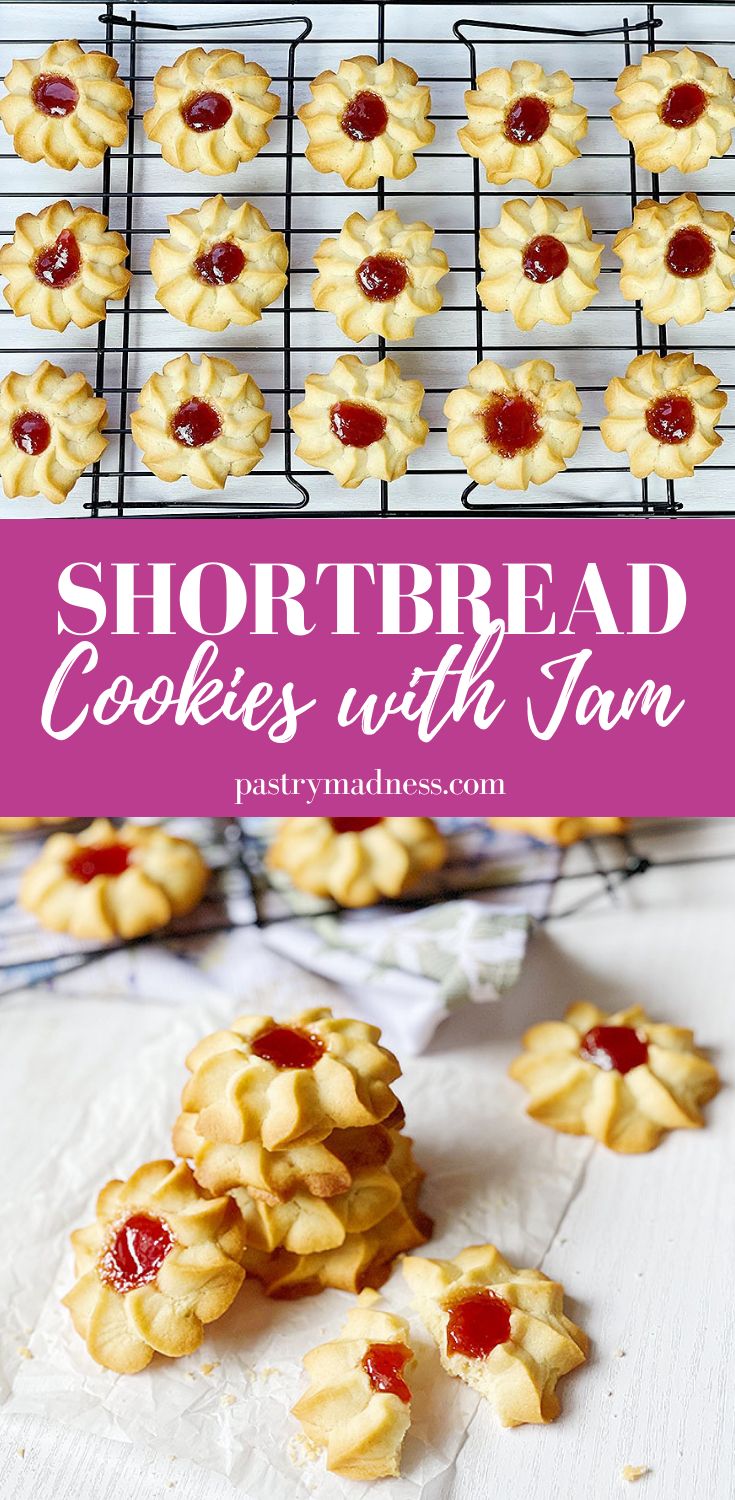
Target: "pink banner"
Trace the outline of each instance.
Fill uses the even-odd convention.
[[[542,814],[551,807],[652,816],[733,814],[731,654],[731,522],[479,521],[451,521],[130,521],[117,525],[9,523],[3,528],[2,575],[3,810],[149,815],[364,813]]]

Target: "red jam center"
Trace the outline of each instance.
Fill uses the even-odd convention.
[[[650,435],[659,442],[667,444],[678,444],[690,438],[694,430],[695,420],[692,404],[688,397],[679,395],[658,397],[647,409],[645,415],[646,426]]]
[[[66,117],[74,111],[78,103],[79,97],[78,90],[70,78],[61,75],[41,74],[35,79],[32,89],[33,103],[40,112],[50,117]]]
[[[184,446],[191,448],[199,447],[214,441],[221,433],[221,424],[219,416],[213,407],[198,398],[194,397],[182,404],[174,413],[171,420],[171,428],[174,439]]]
[[[551,118],[549,109],[544,100],[532,95],[519,98],[510,107],[505,115],[504,134],[506,139],[518,144],[530,144],[540,139],[547,130]]]
[[[330,417],[331,430],[343,445],[359,448],[366,448],[383,437],[386,429],[386,418],[373,407],[350,401],[339,401],[331,408]]]
[[[511,1337],[510,1306],[492,1291],[483,1289],[469,1295],[456,1302],[450,1312],[447,1327],[447,1354],[453,1355],[457,1354],[472,1358],[482,1358],[487,1356],[499,1345],[508,1341]]]
[[[526,247],[523,256],[523,271],[526,278],[535,283],[546,284],[560,277],[568,265],[568,253],[563,243],[552,235],[539,235],[530,241]]]
[[[67,872],[74,879],[86,884],[101,875],[115,877],[120,875],[127,869],[131,852],[129,846],[122,844],[108,844],[110,845],[81,847],[67,862]]]
[[[341,129],[355,141],[370,142],[386,131],[388,121],[388,111],[382,98],[373,91],[365,90],[355,95],[346,107],[341,119]]]
[[[665,256],[665,263],[671,273],[680,278],[692,278],[700,276],[708,270],[714,258],[714,247],[708,236],[700,229],[695,226],[678,228],[668,243]]]
[[[201,281],[211,285],[224,285],[232,283],[239,277],[246,263],[246,258],[239,246],[231,242],[219,242],[210,247],[210,249],[195,259],[194,266],[197,275]]]
[[[331,818],[329,820],[333,830],[338,834],[350,832],[361,832],[372,827],[377,825],[384,820],[381,818],[369,817],[367,818]]]
[[[483,409],[482,418],[485,438],[489,445],[504,458],[511,459],[520,453],[532,449],[542,436],[542,432],[534,403],[522,395],[510,396],[498,395]]]
[[[203,92],[190,99],[181,109],[182,118],[189,129],[198,133],[205,133],[222,128],[230,118],[232,113],[232,105],[227,97],[217,92]]]
[[[408,282],[408,273],[404,264],[400,259],[389,255],[378,254],[365,258],[357,268],[356,279],[362,291],[370,300],[383,303],[394,299],[403,291]]]
[[[648,1045],[634,1028],[623,1026],[611,1026],[599,1025],[587,1032],[580,1044],[580,1056],[606,1071],[616,1071],[623,1074],[645,1063],[648,1057]]]
[[[78,277],[81,267],[81,257],[77,240],[71,230],[62,230],[54,243],[40,252],[36,258],[34,265],[34,273],[38,281],[57,290],[66,288]]]
[[[313,1068],[324,1053],[324,1044],[318,1037],[293,1028],[276,1026],[265,1031],[255,1038],[251,1044],[251,1050],[258,1057],[269,1062],[279,1069],[306,1069]]]
[[[41,413],[27,411],[19,414],[12,423],[11,432],[12,441],[19,450],[28,455],[33,456],[40,454],[48,447],[51,439],[51,429],[49,423]]]
[[[402,1371],[412,1357],[411,1351],[402,1343],[389,1343],[385,1344],[371,1344],[361,1362],[374,1390],[395,1395],[403,1402],[407,1404],[411,1401],[411,1390],[402,1376]]]
[[[704,90],[695,82],[683,82],[675,85],[668,92],[661,107],[660,116],[664,124],[674,129],[688,128],[697,122],[707,107],[708,100]]]
[[[100,1274],[103,1280],[119,1292],[125,1293],[153,1280],[174,1244],[174,1238],[166,1224],[160,1220],[144,1214],[137,1214],[130,1217],[118,1230],[100,1262]]]

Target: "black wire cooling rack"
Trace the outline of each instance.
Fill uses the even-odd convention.
[[[661,197],[658,175],[643,173],[608,118],[613,86],[622,67],[658,46],[735,47],[735,33],[712,41],[669,34],[675,4],[630,6],[643,17],[585,29],[531,24],[544,7],[527,3],[519,23],[515,6],[499,2],[484,7],[480,17],[457,17],[457,6],[430,0],[417,7],[417,35],[391,35],[391,13],[408,8],[355,0],[348,13],[360,16],[359,36],[344,36],[338,7],[313,6],[321,17],[318,32],[299,0],[281,13],[241,18],[239,0],[225,0],[196,20],[162,19],[183,9],[172,0],[137,8],[109,1],[98,16],[98,0],[80,0],[91,20],[81,41],[115,55],[136,99],[124,148],[107,153],[95,193],[75,179],[74,197],[93,199],[127,240],[134,280],[123,306],[115,305],[90,342],[19,343],[27,334],[15,318],[13,353],[60,355],[66,363],[86,356],[95,390],[108,400],[110,448],[79,486],[89,486],[81,513],[98,516],[344,516],[629,516],[735,515],[735,510],[708,499],[706,472],[735,470],[735,462],[712,464],[677,490],[673,482],[635,480],[601,442],[599,422],[609,370],[650,349],[686,348],[709,362],[715,349],[724,388],[735,389],[735,343],[703,343],[690,327],[674,342],[645,322],[640,306],[616,300],[615,266],[602,264],[605,290],[585,314],[609,318],[606,342],[577,345],[574,326],[525,337],[482,309],[477,295],[480,229],[506,197],[534,194],[525,183],[498,190],[484,185],[484,169],[460,149],[455,132],[465,116],[463,96],[485,66],[550,48],[590,101],[590,135],[583,145],[584,186],[578,186],[571,166],[557,175],[549,191],[570,201],[604,202],[615,223],[592,225],[598,237],[613,237],[643,197]],[[416,339],[389,347],[406,374],[424,379],[430,430],[426,447],[413,456],[408,476],[392,485],[367,482],[346,500],[332,478],[301,465],[294,455],[287,408],[301,397],[305,375],[355,346],[341,338],[328,314],[314,314],[310,301],[311,253],[325,233],[337,234],[349,203],[367,214],[387,206],[427,217],[447,247],[459,298],[420,325]],[[144,469],[130,437],[129,412],[143,379],[173,354],[185,350],[233,355],[258,378],[274,417],[273,435],[262,464],[247,480],[229,481],[221,496],[192,494],[185,481],[165,487]],[[165,231],[164,213],[220,190],[252,197],[286,238],[292,271],[281,304],[270,309],[245,343],[239,331],[203,336],[170,318],[153,300],[145,238]],[[448,462],[442,407],[448,390],[465,379],[469,365],[490,355],[506,362],[557,355],[559,373],[572,375],[590,412],[576,463],[532,496],[501,497],[501,492],[468,484],[465,470]],[[144,138],[141,122],[156,68],[192,45],[241,47],[267,59],[282,103],[276,140],[256,159],[261,176],[210,179],[193,191],[185,174],[170,170],[164,186],[147,187],[146,162],[159,154]],[[372,193],[356,193],[307,168],[296,111],[326,49],[334,67],[341,57],[368,50],[381,60],[395,49],[433,88],[436,147],[420,152],[418,173],[405,184],[381,179]],[[668,186],[667,195],[691,186],[706,198],[727,199],[721,174]],[[60,3],[32,0],[27,9],[48,15],[47,43],[57,38]],[[584,65],[589,47],[602,48],[610,70],[593,76]],[[439,30],[422,36],[421,14],[441,13]],[[386,342],[375,337],[358,348],[382,359]],[[32,188],[26,173],[22,201],[53,198]],[[724,0],[696,11],[735,13],[735,5]],[[460,359],[461,375],[446,379],[447,365]],[[577,7],[580,19],[594,15],[594,7]]]

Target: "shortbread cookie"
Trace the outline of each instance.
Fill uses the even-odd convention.
[[[8,92],[0,102],[0,119],[10,135],[17,155],[29,162],[45,161],[54,168],[71,169],[78,165],[92,168],[101,162],[108,147],[119,147],[126,139],[129,112],[133,103],[131,91],[117,77],[119,64],[113,57],[101,52],[84,52],[75,39],[52,43],[40,57],[16,59],[4,81]]]
[[[550,1422],[559,1414],[560,1404],[556,1389],[558,1380],[586,1360],[588,1337],[564,1313],[564,1288],[536,1270],[516,1269],[491,1244],[464,1249],[453,1261],[410,1257],[403,1262],[403,1273],[415,1297],[415,1305],[437,1345],[443,1368],[464,1381],[492,1404],[503,1426]]]
[[[379,64],[374,57],[360,56],[341,62],[336,73],[328,69],[317,76],[311,84],[312,99],[297,112],[310,138],[305,155],[313,167],[321,173],[337,172],[348,187],[361,190],[374,187],[379,177],[403,179],[416,169],[415,152],[433,140],[436,126],[427,118],[432,104],[429,88],[418,85],[418,76],[411,67],[392,57]]]
[[[616,84],[616,92],[621,102],[610,112],[621,136],[633,143],[637,164],[650,172],[661,173],[672,167],[686,174],[704,168],[711,158],[724,156],[730,148],[735,119],[735,81],[726,68],[719,66],[706,54],[685,47],[678,52],[659,50],[643,54],[640,63],[626,66]]]
[[[244,1253],[244,1263],[248,1272],[263,1284],[268,1297],[288,1299],[317,1294],[328,1287],[358,1295],[366,1287],[379,1288],[387,1280],[396,1257],[426,1243],[433,1227],[431,1221],[406,1199],[416,1196],[412,1187],[397,1208],[369,1231],[347,1236],[341,1246],[330,1250],[300,1257],[280,1248],[271,1254],[247,1247]]]
[[[447,440],[450,453],[461,459],[473,481],[481,485],[492,483],[505,490],[526,490],[529,484],[543,484],[566,468],[566,461],[575,453],[582,435],[581,400],[571,380],[558,381],[551,362],[535,358],[513,369],[486,358],[469,372],[467,387],[452,391],[443,407],[448,420]]]
[[[647,198],[636,205],[632,224],[617,234],[611,249],[621,258],[620,288],[623,296],[631,301],[640,300],[644,316],[653,323],[662,324],[671,320],[683,326],[700,321],[708,311],[721,312],[730,307],[735,297],[735,251],[730,240],[735,221],[729,213],[704,210],[695,193],[685,193],[665,204]]]
[[[187,352],[167,362],[161,371],[150,376],[140,391],[138,409],[131,414],[131,430],[145,466],[167,483],[186,477],[195,487],[206,490],[223,489],[227,478],[247,475],[260,462],[271,431],[271,414],[265,410],[263,394],[252,376],[239,370],[229,359],[203,354],[198,365]]]
[[[638,1005],[609,1015],[590,1003],[581,1002],[570,1006],[563,1021],[544,1022],[531,1028],[523,1037],[524,1052],[511,1063],[510,1074],[530,1092],[527,1110],[532,1117],[564,1133],[591,1136],[620,1153],[648,1152],[658,1144],[664,1131],[702,1126],[701,1106],[715,1095],[720,1084],[715,1068],[696,1048],[691,1030],[652,1022]]]
[[[283,234],[271,230],[263,214],[249,202],[232,208],[219,193],[197,207],[167,216],[169,236],[154,240],[149,261],[159,303],[176,318],[190,326],[211,331],[222,331],[230,325],[247,326],[260,320],[263,309],[279,298],[287,282],[288,252]]]
[[[391,1158],[385,1165],[360,1167],[354,1172],[350,1186],[345,1193],[327,1199],[314,1197],[304,1192],[298,1192],[286,1202],[273,1204],[252,1196],[247,1188],[237,1187],[230,1190],[242,1215],[247,1243],[250,1248],[271,1252],[281,1247],[297,1255],[307,1255],[337,1248],[343,1244],[348,1235],[370,1230],[399,1206],[402,1195],[401,1182],[413,1180],[418,1171],[412,1156],[412,1141],[398,1132],[393,1132]]]
[[[159,827],[126,823],[119,829],[101,817],[79,834],[57,832],[47,840],[39,857],[24,871],[19,894],[20,904],[46,928],[82,939],[108,941],[117,937],[134,938],[166,925],[172,918],[186,914],[200,904],[210,873],[195,843],[172,836]]]
[[[7,498],[43,496],[52,503],[59,504],[65,500],[84,470],[99,459],[107,446],[107,440],[100,430],[107,418],[106,401],[95,396],[82,372],[68,373],[46,360],[31,375],[10,372],[0,384],[0,476]]]
[[[326,1448],[327,1469],[351,1479],[368,1481],[399,1475],[401,1447],[411,1420],[411,1389],[407,1380],[414,1362],[407,1322],[401,1317],[372,1306],[373,1294],[366,1292],[349,1314],[339,1338],[310,1350],[302,1360],[310,1384],[292,1410],[308,1439],[319,1448]]]
[[[285,873],[295,886],[316,896],[329,897],[346,907],[369,906],[385,897],[398,898],[425,875],[440,868],[446,860],[446,844],[433,821],[425,818],[302,818],[283,819],[268,852],[267,861],[270,868]]]
[[[523,833],[543,842],[555,843],[565,847],[589,837],[613,835],[624,833],[629,825],[629,819],[621,817],[562,817],[530,818],[494,817],[487,820],[490,826],[498,830]]]
[[[388,1117],[398,1104],[390,1086],[401,1074],[395,1056],[379,1044],[380,1031],[364,1022],[333,1017],[327,1008],[308,1009],[284,1024],[264,1015],[238,1017],[230,1029],[214,1032],[195,1047],[186,1060],[192,1076],[182,1091],[183,1111],[197,1113],[200,1132],[209,1140],[239,1144],[257,1138],[268,1151],[323,1141],[335,1128],[375,1125]]]
[[[424,443],[430,427],[420,414],[425,389],[418,380],[402,380],[399,366],[389,356],[369,366],[355,354],[339,356],[328,375],[311,374],[305,378],[305,399],[288,412],[298,438],[297,455],[306,464],[329,470],[343,488],[356,488],[367,478],[391,482],[406,473],[409,455]]]
[[[269,90],[272,81],[265,69],[233,49],[207,50],[197,47],[184,52],[171,66],[162,66],[155,75],[153,86],[154,104],[143,116],[143,125],[148,138],[160,144],[164,160],[185,172],[197,171],[205,175],[222,175],[234,172],[240,164],[252,160],[268,141],[268,127],[280,108],[280,98]]]
[[[568,324],[576,313],[587,307],[596,295],[603,245],[593,240],[589,221],[581,208],[568,208],[555,198],[537,198],[530,203],[522,199],[513,199],[502,205],[498,226],[480,230],[480,260],[484,274],[478,285],[478,294],[485,307],[492,312],[510,312],[517,327],[525,331],[542,322],[554,325]]]
[[[393,1149],[393,1129],[399,1129],[403,1122],[403,1113],[399,1106],[387,1119],[385,1124],[333,1130],[323,1141],[274,1151],[267,1151],[257,1138],[237,1144],[208,1140],[200,1127],[199,1112],[183,1111],[175,1123],[172,1139],[175,1152],[190,1161],[197,1181],[210,1192],[217,1194],[240,1187],[247,1188],[251,1196],[273,1206],[287,1202],[297,1193],[328,1199],[347,1192],[361,1170],[385,1165]]]
[[[574,88],[570,76],[562,70],[547,75],[538,63],[524,60],[514,62],[510,71],[499,67],[490,69],[479,76],[476,89],[464,93],[469,122],[457,132],[460,142],[469,155],[479,159],[485,168],[488,181],[499,186],[516,179],[523,179],[539,189],[549,185],[554,171],[580,155],[576,142],[587,133],[587,111],[574,101]]]
[[[155,1352],[173,1358],[193,1353],[202,1342],[205,1325],[221,1317],[233,1302],[244,1279],[242,1227],[234,1204],[228,1197],[208,1198],[199,1190],[186,1164],[163,1160],[142,1165],[127,1181],[113,1180],[98,1195],[95,1223],[72,1234],[78,1280],[63,1300],[93,1359],[107,1368],[123,1374],[134,1373],[148,1366]]]
[[[614,452],[626,452],[632,475],[641,478],[653,473],[664,479],[691,477],[696,466],[706,460],[723,442],[715,428],[727,403],[727,394],[719,385],[718,377],[705,365],[696,363],[693,354],[677,351],[663,357],[654,352],[638,356],[629,364],[624,377],[613,377],[604,393],[608,414],[601,422],[600,429],[605,445]]]
[[[372,333],[395,341],[413,337],[417,318],[438,311],[443,301],[437,283],[450,269],[445,252],[433,246],[434,230],[422,221],[405,224],[395,210],[381,210],[367,220],[359,211],[350,215],[337,238],[324,239],[313,257],[319,273],[311,287],[315,308],[333,312],[341,331],[357,343]]]
[[[14,237],[0,249],[0,273],[8,279],[3,296],[17,316],[28,316],[35,327],[63,332],[70,322],[84,329],[105,319],[108,302],[125,298],[132,275],[123,265],[128,253],[126,242],[121,234],[109,230],[107,216],[87,207],[73,208],[68,200],[60,200],[36,214],[24,213],[16,220]]]

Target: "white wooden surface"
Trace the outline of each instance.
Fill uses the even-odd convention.
[[[523,979],[502,1007],[477,1008],[444,1027],[433,1049],[487,1055],[489,1068],[509,1055],[522,1028],[582,994],[609,1008],[639,999],[659,1016],[695,1026],[700,1040],[712,1048],[726,1085],[709,1109],[707,1130],[673,1135],[649,1157],[625,1159],[592,1147],[583,1180],[563,1213],[543,1261],[543,1269],[565,1281],[575,1315],[592,1334],[591,1363],[563,1383],[563,1416],[550,1428],[501,1431],[489,1410],[481,1409],[472,1422],[453,1477],[438,1486],[429,1500],[476,1500],[498,1494],[506,1500],[601,1500],[631,1493],[621,1474],[625,1464],[650,1466],[636,1493],[644,1500],[729,1500],[733,1493],[735,1331],[731,1290],[735,1227],[732,1158],[735,1060],[732,995],[735,969],[735,860],[650,873],[614,906],[606,902],[551,924],[535,937]],[[91,1040],[84,1005],[46,1004],[47,1024],[30,1048],[20,1003],[0,1011],[0,1102],[3,1139],[16,1141],[4,1173],[5,1191],[22,1214],[22,1180],[39,1150],[74,1149],[63,1128],[69,1103],[92,1097],[160,1025],[160,1017],[137,1007],[134,1029],[124,1003],[113,1001],[96,1044],[94,1077],[74,1064],[82,1040],[88,1058]],[[214,1474],[141,1450],[89,1438],[36,1419],[5,1419],[0,1432],[0,1492],[4,1500],[152,1500],[169,1493],[187,1500],[222,1500],[246,1494]],[[702,841],[735,850],[735,821],[702,830]]]

